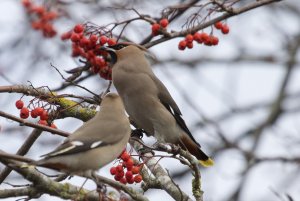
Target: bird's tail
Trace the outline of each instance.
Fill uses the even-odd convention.
[[[187,136],[186,137],[185,135],[180,138],[180,144],[179,142],[180,147],[184,149],[189,151],[190,153],[196,157],[201,165],[205,167],[209,167],[214,165],[214,161],[201,150],[200,146]]]

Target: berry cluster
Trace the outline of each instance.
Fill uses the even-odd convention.
[[[192,49],[193,47],[193,41],[195,41],[199,44],[203,44],[207,46],[214,46],[218,45],[219,41],[219,38],[211,34],[210,35],[204,32],[201,33],[197,32],[193,34],[194,35],[190,34],[186,35],[185,39],[180,41],[178,45],[178,49],[181,50],[185,50],[187,46],[187,48]],[[228,34],[229,32],[229,28],[227,24],[223,24],[222,22],[218,22],[214,24],[215,28],[221,30],[222,33],[224,34]]]
[[[45,7],[41,6],[34,5],[30,0],[22,0],[22,3],[25,8],[30,15],[31,23],[31,27],[35,30],[40,30],[43,34],[43,36],[47,38],[51,38],[55,36],[57,33],[53,26],[52,21],[58,17],[58,13],[54,11],[48,11]]]
[[[152,35],[154,36],[158,35],[161,29],[166,29],[166,27],[167,27],[169,23],[168,19],[164,18],[162,19],[161,19],[159,23],[156,23],[152,24]]]
[[[67,32],[61,35],[61,40],[71,40],[72,44],[72,57],[82,57],[86,59],[91,65],[91,71],[96,74],[97,72],[103,79],[111,80],[111,68],[109,68],[104,58],[107,53],[100,50],[100,47],[106,44],[110,46],[116,44],[116,39],[108,37],[102,34],[89,32],[85,25],[81,24],[77,24],[72,31]]]
[[[129,153],[124,150],[120,156],[118,157],[124,162],[121,162],[116,166],[110,168],[110,173],[115,176],[114,177],[115,180],[121,182],[119,183],[127,184],[139,183],[142,181],[142,177],[139,173],[141,168],[142,168],[142,164],[134,165],[134,164],[133,160],[129,154]],[[125,174],[125,169],[127,169],[126,173]]]
[[[53,128],[57,128],[55,124],[53,123],[52,123],[49,125],[47,121],[49,118],[48,111],[41,107],[36,107],[30,111],[30,109],[29,108],[24,106],[24,102],[21,100],[17,100],[15,104],[16,108],[20,110],[20,118],[25,119],[26,119],[30,116],[29,115],[33,118],[35,118],[39,117],[41,119],[38,121],[38,125],[39,124],[52,127]]]

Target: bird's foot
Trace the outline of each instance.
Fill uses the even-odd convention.
[[[180,153],[180,149],[182,149],[178,146],[177,146],[174,144],[169,143],[170,148],[171,146],[172,152],[174,156]]]
[[[131,135],[131,137],[135,137],[139,139],[142,139],[143,135],[143,130],[141,129],[134,129],[136,130],[132,130]]]

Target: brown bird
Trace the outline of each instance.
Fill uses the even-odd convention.
[[[33,162],[32,164],[58,170],[69,173],[78,173],[93,170],[97,170],[117,158],[125,148],[130,136],[131,130],[129,120],[125,113],[125,109],[121,99],[116,93],[108,93],[103,99],[100,106],[100,110],[93,118],[86,122],[64,141],[64,143],[48,154],[44,155],[45,158],[41,160]]]
[[[132,43],[120,43],[113,46],[103,47],[111,56],[112,74],[112,81],[123,101],[127,112],[137,127],[143,129],[147,134],[155,137],[160,142],[173,143],[188,151],[198,159],[203,166],[209,166],[213,165],[213,160],[208,157],[201,149],[201,146],[196,141],[186,125],[185,121],[182,118],[181,111],[165,86],[156,76],[153,72],[148,61],[145,56],[147,50],[143,47]]]

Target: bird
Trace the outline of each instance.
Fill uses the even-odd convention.
[[[202,151],[200,145],[193,136],[182,117],[182,113],[166,87],[153,72],[149,62],[146,57],[147,49],[140,45],[128,42],[122,42],[112,46],[103,46],[102,50],[106,51],[110,57],[110,65],[112,69],[112,81],[118,93],[122,99],[127,113],[137,127],[144,130],[147,136],[154,136],[158,142],[162,142],[174,144],[180,146],[182,149],[187,150],[198,159],[199,163],[205,167],[211,166],[214,164],[213,160]]]
[[[120,97],[115,93],[107,93],[104,97],[100,105],[100,109],[93,118],[86,122],[73,133],[59,146],[53,151],[42,156],[44,158],[40,160],[32,162],[33,165],[39,166],[56,170],[71,174],[90,173],[101,168],[102,167],[111,162],[119,156],[125,148],[131,133],[130,123],[125,111],[123,103]]]

